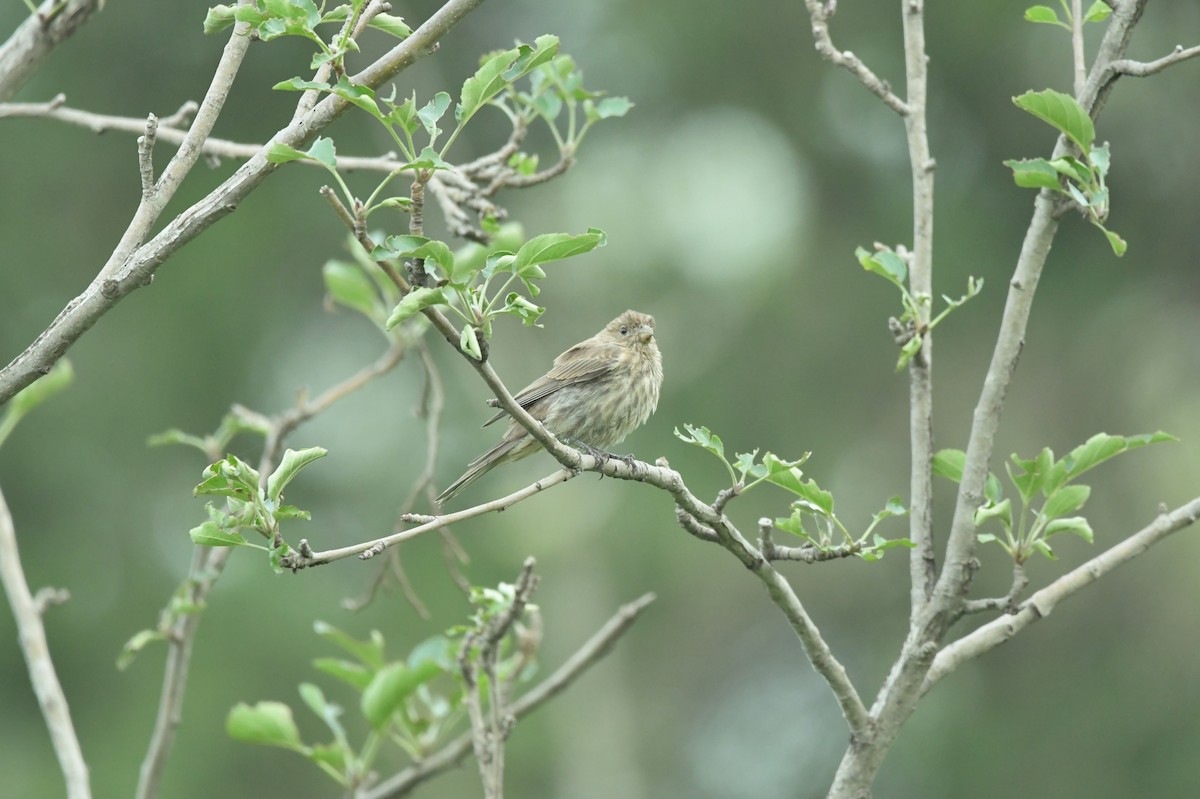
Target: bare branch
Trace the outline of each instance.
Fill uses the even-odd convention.
[[[41,615],[46,603],[46,595],[39,591],[40,602],[31,593],[22,569],[13,519],[4,497],[0,492],[0,580],[3,584],[17,625],[20,648],[28,668],[32,685],[48,729],[67,787],[67,794],[70,799],[89,799],[91,795],[88,770],[74,729],[65,695],[58,680],[47,641]]]
[[[1128,75],[1134,77],[1146,77],[1157,73],[1169,67],[1200,55],[1200,44],[1186,49],[1181,45],[1177,45],[1172,53],[1150,62],[1141,62],[1125,59],[1116,60],[1111,64],[1111,68],[1117,75]]]
[[[921,689],[924,694],[944,677],[966,662],[987,652],[1008,640],[1031,624],[1051,614],[1058,604],[1125,563],[1140,555],[1170,535],[1196,522],[1200,514],[1200,496],[1169,513],[1163,513],[1141,530],[1036,592],[1022,604],[1015,614],[1003,616],[983,625],[942,649],[936,656]]]
[[[1081,0],[1072,0],[1071,10],[1072,20],[1071,33],[1072,37],[1073,69],[1074,80],[1073,84],[1075,97],[1079,98],[1083,93],[1086,81],[1087,73],[1083,34],[1083,13]]]
[[[822,57],[836,65],[847,69],[870,91],[878,97],[890,108],[902,117],[907,115],[910,111],[908,104],[893,93],[887,82],[882,80],[871,70],[851,51],[839,51],[834,45],[829,33],[829,19],[836,7],[835,3],[824,4],[819,0],[804,0],[812,23],[812,33],[817,51]]]
[[[393,533],[382,538],[327,551],[311,551],[307,557],[298,552],[284,557],[281,563],[284,567],[296,570],[322,565],[352,556],[362,556],[369,552],[373,554],[361,559],[368,559],[399,543],[464,520],[488,513],[502,511],[523,500],[552,486],[572,478],[576,474],[568,470],[560,470],[548,476],[504,497],[453,513],[436,516],[405,514],[405,520],[421,520],[417,527]],[[301,545],[307,545],[307,541],[302,541]]]
[[[102,4],[102,0],[45,0],[38,8],[37,12],[26,19],[0,47],[0,102],[5,101],[16,95],[26,82],[37,70],[46,56],[56,47],[72,35]]]
[[[141,766],[136,799],[153,799],[159,795],[162,778],[181,720],[191,654],[197,630],[203,613],[177,613],[165,618],[168,624],[167,639],[168,650],[155,725]],[[199,607],[203,605],[221,573],[232,549],[195,546],[189,574],[182,587],[182,600],[190,606]]]
[[[580,648],[549,677],[510,705],[510,713],[518,720],[567,688],[606,654],[654,599],[655,595],[649,593],[625,605]],[[465,733],[439,751],[388,779],[366,793],[363,799],[381,799],[405,796],[422,783],[457,765],[472,751],[472,735]]]
[[[1029,579],[1021,562],[1014,560],[1012,584],[1007,594],[1002,597],[965,601],[963,608],[964,614],[970,614],[997,610],[1015,614],[1018,608],[1017,600],[1029,583]]]

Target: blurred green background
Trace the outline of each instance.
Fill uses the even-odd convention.
[[[493,362],[512,387],[538,376],[555,355],[629,306],[656,315],[667,375],[660,410],[626,445],[646,460],[665,455],[703,497],[723,487],[720,464],[671,436],[682,422],[710,425],[732,450],[813,451],[806,471],[837,496],[842,519],[860,525],[892,494],[907,494],[907,387],[885,324],[898,307],[892,290],[856,266],[854,246],[910,241],[909,167],[901,122],[848,76],[816,58],[801,2],[705,5],[677,0],[565,3],[492,0],[397,81],[400,93],[456,90],[482,53],[551,31],[584,68],[588,84],[635,100],[629,117],[598,126],[565,179],[500,198],[531,233],[601,227],[608,247],[550,270],[543,330],[499,325]],[[170,427],[209,432],[233,401],[270,413],[286,407],[303,385],[319,391],[375,358],[382,340],[357,316],[322,309],[321,263],[341,253],[343,230],[318,195],[320,172],[285,167],[230,216],[187,246],[71,349],[76,385],[25,421],[0,453],[0,482],[13,509],[30,585],[68,586],[73,600],[47,614],[49,640],[100,796],[131,795],[153,721],[164,651],[151,647],[124,673],[113,667],[124,640],[149,625],[185,572],[203,505],[190,494],[204,463],[185,448],[146,449],[147,436]],[[733,557],[678,530],[667,496],[638,485],[586,476],[504,513],[457,526],[475,585],[513,579],[527,554],[538,558],[546,675],[623,603],[651,590],[659,599],[607,659],[564,695],[521,723],[509,743],[508,793],[527,797],[822,797],[847,739],[838,709],[781,616]],[[1078,217],[1065,220],[1047,266],[992,466],[1008,452],[1066,451],[1095,432],[1172,431],[1184,441],[1126,455],[1089,475],[1096,546],[1062,540],[1059,561],[1032,564],[1036,587],[1194,495],[1200,482],[1200,245],[1192,132],[1200,128],[1200,62],[1119,83],[1096,128],[1113,149],[1111,226],[1130,242],[1123,261]],[[1018,638],[949,677],[922,704],[882,769],[878,797],[1176,797],[1200,795],[1200,602],[1197,595],[1198,530],[1185,531],[1083,593]],[[1000,161],[1048,154],[1053,133],[1009,101],[1025,89],[1069,88],[1069,42],[1063,30],[1024,23],[1016,4],[932,4],[929,20],[931,145],[937,161],[936,288],[957,297],[971,274],[986,278],[985,292],[938,330],[935,373],[938,446],[963,446],[1032,201]],[[295,684],[312,679],[343,704],[354,700],[309,664],[332,653],[310,626],[320,618],[361,636],[378,627],[395,657],[467,612],[432,536],[403,547],[404,564],[435,619],[425,622],[394,592],[354,615],[339,605],[365,588],[375,568],[352,560],[297,575],[274,576],[252,551],[236,551],[200,626],[185,714],[163,796],[336,796],[335,787],[293,754],[229,741],[223,719],[234,702],[276,699],[299,705]],[[0,122],[0,363],[18,354],[88,282],[114,246],[139,198],[135,139],[36,119]],[[331,450],[291,487],[289,498],[314,513],[290,532],[327,548],[385,532],[424,459],[417,363],[410,362],[299,430],[289,443]],[[134,117],[165,115],[204,92],[225,38],[202,36],[203,4],[113,2],[49,59],[17,99],[39,102],[65,91],[69,106]],[[903,637],[909,580],[903,554],[880,561],[782,566],[865,696],[872,697]],[[9,797],[59,796],[62,783],[6,610],[0,619],[0,765]],[[215,135],[261,142],[286,122],[297,97],[269,87],[307,69],[309,45],[290,40],[252,47]],[[449,391],[438,475],[443,486],[495,438],[479,428],[486,390],[467,365],[433,340]],[[833,24],[834,40],[902,88],[899,3],[843,2]],[[1200,5],[1157,3],[1140,24],[1130,55],[1147,60],[1200,40]],[[554,468],[542,455],[494,473],[471,489],[471,501],[514,489]],[[377,153],[388,145],[362,115],[348,114],[330,130],[342,153]],[[732,504],[731,515],[749,531],[760,515],[786,515],[786,496],[762,489]],[[197,167],[167,212],[183,210],[238,166]],[[473,762],[421,790],[428,798],[480,795]],[[980,592],[1003,593],[1010,568],[999,549],[984,547]],[[453,155],[484,153],[504,137],[497,113]],[[939,482],[936,519],[943,537],[954,489]],[[0,7],[0,30],[11,31],[26,12],[16,1]],[[415,27],[437,5],[395,4]],[[296,712],[308,740],[326,735],[305,709]]]

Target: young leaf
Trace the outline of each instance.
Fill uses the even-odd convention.
[[[1044,516],[1050,519],[1054,519],[1069,513],[1075,512],[1085,504],[1090,495],[1090,487],[1085,485],[1068,485],[1060,488],[1049,495],[1042,509]]]
[[[864,248],[857,247],[855,254],[863,268],[883,277],[899,287],[903,288],[907,278],[907,266],[902,258],[892,250],[887,249],[872,253]]]
[[[189,535],[193,543],[201,546],[222,547],[230,547],[247,545],[245,538],[238,533],[222,529],[212,521],[208,521],[190,530]]]
[[[328,260],[322,268],[322,274],[326,290],[332,300],[373,319],[382,311],[379,295],[375,283],[356,264],[335,260]]]
[[[956,449],[942,449],[934,455],[932,463],[932,470],[934,474],[949,479],[954,482],[961,482],[964,468],[966,455],[964,451]]]
[[[361,699],[361,708],[364,716],[375,729],[383,728],[400,705],[418,686],[442,672],[441,668],[435,661],[425,661],[412,669],[404,663],[391,663],[379,671],[364,690]]]
[[[1112,11],[1108,4],[1101,0],[1095,0],[1089,8],[1085,11],[1084,16],[1085,21],[1090,22],[1100,22],[1108,18]]]
[[[153,447],[175,444],[191,446],[207,454],[207,445],[203,438],[185,432],[177,428],[173,428],[151,436],[147,439],[147,445]]]
[[[1176,437],[1161,431],[1150,434],[1133,435],[1128,437],[1103,433],[1096,434],[1066,455],[1062,460],[1063,470],[1061,481],[1056,483],[1055,487],[1078,476],[1120,453],[1154,443],[1177,441]]]
[[[279,465],[268,478],[266,492],[268,498],[277,502],[280,498],[284,488],[296,475],[303,468],[314,461],[328,454],[327,450],[319,446],[298,450],[287,449],[284,454]]]
[[[69,360],[63,358],[47,373],[17,393],[8,403],[7,413],[19,418],[66,388],[74,380],[73,368]]]
[[[538,264],[570,257],[604,246],[606,239],[604,232],[595,228],[589,228],[588,233],[576,235],[557,233],[539,235],[528,241],[518,249],[513,266],[514,273],[520,275],[525,273],[528,268]]]
[[[1043,536],[1048,537],[1060,532],[1068,532],[1079,536],[1089,543],[1093,543],[1094,539],[1093,531],[1085,518],[1081,517],[1067,517],[1053,520],[1047,525]]]
[[[419,119],[431,137],[436,137],[440,132],[436,124],[441,118],[447,109],[451,99],[449,94],[445,92],[440,92],[423,107],[417,113]]]
[[[436,305],[446,304],[448,299],[442,287],[417,287],[404,296],[396,306],[386,322],[386,328],[390,330],[402,322],[426,308]]]
[[[685,423],[684,427],[688,435],[681,434],[677,427],[673,434],[683,442],[695,445],[707,450],[723,460],[724,460],[724,447],[720,437],[712,433],[705,426],[695,426]]]
[[[1007,530],[1011,530],[1012,526],[1011,500],[1005,499],[998,503],[986,503],[977,509],[974,516],[974,522],[977,528],[990,518],[998,518]]]
[[[167,640],[167,634],[159,630],[143,629],[132,636],[124,645],[116,663],[118,670],[123,671],[129,666],[140,651],[153,642]]]
[[[374,672],[360,664],[336,658],[318,658],[313,661],[313,667],[338,679],[361,692],[370,683]]]
[[[525,326],[535,326],[537,321],[546,310],[543,306],[538,306],[516,292],[511,292],[506,296],[505,305],[501,312],[506,313],[511,313],[519,317]]]
[[[1017,186],[1025,188],[1042,188],[1061,193],[1064,192],[1058,171],[1044,158],[1018,160],[1010,159],[1003,162],[1007,166],[1013,170],[1014,181]]]
[[[1095,223],[1102,231],[1105,235],[1114,253],[1118,257],[1123,256],[1127,249],[1127,242],[1121,236],[1114,232],[1109,230],[1099,223]]]
[[[482,361],[482,353],[477,336],[477,332],[475,327],[471,325],[464,325],[460,335],[460,349],[476,360]]]
[[[585,116],[590,122],[608,118],[623,117],[635,105],[626,97],[608,97],[596,102],[589,100],[584,103]]]
[[[1088,152],[1095,137],[1094,125],[1091,119],[1075,99],[1069,95],[1049,89],[1038,92],[1031,91],[1014,98],[1013,102],[1019,107],[1051,125],[1067,136],[1084,152]]]
[[[267,745],[277,746],[300,752],[305,751],[289,706],[278,702],[260,702],[252,707],[244,703],[240,703],[232,708],[227,718],[226,727],[228,735],[234,739]]]
[[[1050,7],[1042,5],[1035,5],[1026,9],[1024,15],[1024,19],[1029,22],[1055,24],[1066,27],[1064,23],[1060,21],[1055,10]]]
[[[347,653],[359,659],[363,664],[374,669],[382,668],[384,661],[384,639],[378,631],[372,631],[368,641],[360,641],[330,624],[318,620],[313,623],[314,632]]]

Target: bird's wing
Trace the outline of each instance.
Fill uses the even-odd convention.
[[[520,391],[514,398],[520,407],[527,408],[534,403],[549,396],[565,386],[576,385],[594,380],[612,371],[619,361],[618,354],[607,348],[593,347],[591,352],[585,352],[582,347],[577,346],[559,356],[549,372]],[[500,410],[483,424],[484,428],[508,414],[504,410]]]

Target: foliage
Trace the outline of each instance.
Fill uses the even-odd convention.
[[[1093,532],[1085,517],[1072,515],[1083,507],[1090,495],[1091,487],[1072,483],[1078,476],[1118,454],[1150,444],[1176,440],[1172,435],[1161,432],[1126,437],[1102,433],[1096,434],[1057,461],[1051,449],[1045,447],[1035,458],[1023,459],[1014,453],[1005,465],[1010,480],[1017,491],[1021,503],[1015,519],[1011,498],[1003,497],[1000,481],[992,474],[988,475],[985,492],[986,502],[976,511],[975,520],[977,526],[994,519],[1001,525],[1003,537],[990,533],[978,533],[978,541],[987,543],[996,542],[1018,563],[1023,563],[1036,551],[1051,559],[1057,557],[1047,540],[1061,531],[1072,533],[1092,544]],[[962,450],[946,449],[935,454],[933,468],[935,473],[955,482],[961,482],[966,455]],[[1034,511],[1032,505],[1041,494],[1041,506]]]
[[[465,713],[462,662],[479,659],[478,638],[468,633],[483,631],[495,617],[508,611],[514,599],[513,585],[502,583],[496,588],[471,588],[470,599],[474,609],[468,623],[455,626],[414,646],[406,656],[395,661],[386,657],[384,635],[374,630],[364,641],[321,621],[314,623],[314,631],[343,654],[313,660],[314,669],[333,678],[357,695],[356,708],[368,732],[357,746],[342,719],[345,709],[327,698],[323,690],[313,683],[301,683],[298,690],[304,704],[328,729],[331,741],[310,744],[303,741],[289,705],[276,701],[237,704],[228,714],[226,728],[230,737],[247,742],[284,748],[304,757],[345,788],[362,784],[387,744],[397,747],[416,763],[433,752],[458,730]],[[521,633],[515,629],[502,641],[496,675],[507,683],[527,680],[535,671],[529,646],[517,646],[515,639]],[[525,607],[526,616],[537,612],[533,606]]]

